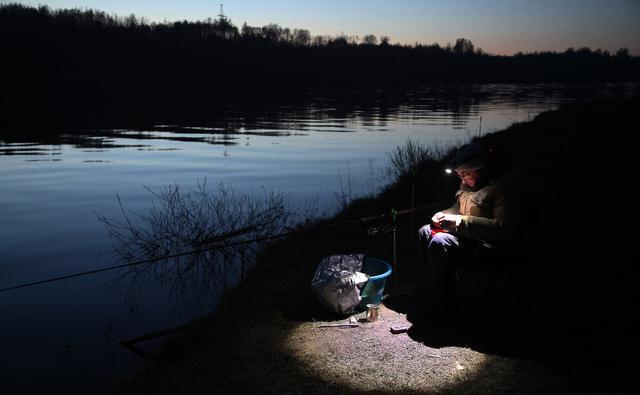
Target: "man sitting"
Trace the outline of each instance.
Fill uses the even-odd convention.
[[[426,273],[426,309],[433,314],[450,314],[455,307],[456,295],[456,271],[460,265],[466,263],[473,264],[480,244],[494,252],[493,257],[513,257],[525,250],[527,232],[528,188],[524,176],[507,161],[476,143],[470,143],[461,147],[454,157],[453,170],[461,180],[454,205],[447,209],[436,213],[431,217],[431,223],[420,228],[419,235],[422,258]]]

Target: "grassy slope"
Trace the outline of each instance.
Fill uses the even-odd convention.
[[[318,261],[328,254],[362,252],[391,260],[391,242],[388,235],[372,240],[357,226],[320,230],[309,235],[276,243],[266,252],[244,285],[226,296],[216,314],[197,323],[170,347],[161,361],[117,388],[117,393],[400,393],[447,392],[506,393],[528,391],[622,389],[630,378],[623,358],[631,344],[630,259],[621,240],[626,231],[625,185],[613,176],[621,171],[632,174],[636,171],[628,154],[632,147],[638,101],[576,105],[540,115],[533,121],[482,137],[483,142],[509,150],[515,161],[537,187],[541,207],[536,247],[537,263],[531,274],[532,303],[523,320],[506,320],[497,328],[485,325],[490,317],[470,312],[447,344],[437,344],[416,334],[389,335],[390,323],[407,323],[404,308],[388,303],[379,322],[348,329],[319,329],[318,323],[340,319],[323,312],[313,301],[307,288]],[[389,291],[396,296],[407,295],[420,283],[421,274],[413,236],[415,228],[431,213],[425,212],[412,220],[406,216],[399,225],[399,267]],[[352,218],[386,211],[391,207],[408,207],[410,180],[402,180],[376,198],[356,202],[339,217]],[[440,166],[427,166],[418,173],[418,205],[436,201],[448,202],[456,183],[441,177]],[[413,303],[411,297],[406,297],[404,305]]]

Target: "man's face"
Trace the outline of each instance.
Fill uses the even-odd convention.
[[[457,170],[455,171],[458,176],[467,187],[473,188],[476,184],[480,176],[480,172],[477,168],[473,170],[460,170],[462,171]]]

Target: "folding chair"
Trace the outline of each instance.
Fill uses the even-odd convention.
[[[530,206],[526,231],[525,250],[517,254],[510,254],[499,250],[486,243],[478,242],[469,264],[462,265],[457,271],[457,286],[463,290],[462,295],[471,293],[475,301],[480,300],[484,309],[491,308],[491,304],[497,304],[526,313],[529,309],[531,285],[531,279],[535,263],[535,245],[538,215],[538,204]]]

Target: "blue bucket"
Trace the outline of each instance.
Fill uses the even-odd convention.
[[[379,259],[366,257],[362,271],[370,277],[360,293],[362,299],[359,305],[362,308],[366,308],[366,304],[377,304],[381,303],[386,279],[392,274],[392,268],[386,261]]]

